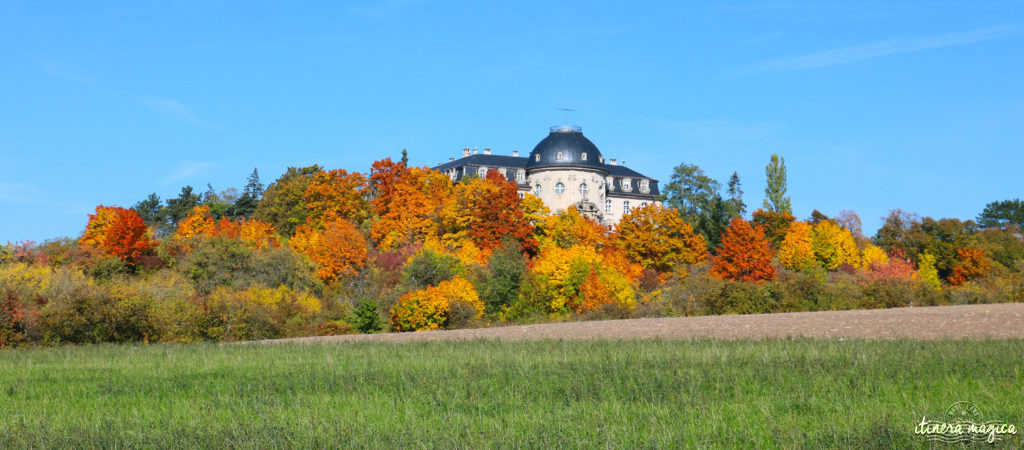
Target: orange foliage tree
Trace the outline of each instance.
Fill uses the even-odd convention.
[[[957,251],[958,255],[958,261],[957,265],[953,267],[952,273],[948,278],[949,283],[954,286],[959,286],[969,281],[972,281],[991,271],[991,261],[980,248],[971,247],[969,248],[962,248]]]
[[[153,249],[156,244],[142,219],[135,210],[116,207],[108,207],[100,205],[96,209],[96,214],[89,215],[90,219],[85,231],[79,241],[82,246],[99,248],[108,254],[115,256],[133,265],[139,257]]]
[[[319,172],[314,174],[311,182],[304,193],[304,204],[308,212],[309,223],[315,226],[320,226],[327,216],[331,214],[351,221],[355,223],[361,223],[369,217],[369,203],[367,199],[370,187],[369,179],[363,174],[356,172],[350,173],[343,169],[338,169],[327,172]]]
[[[238,222],[238,238],[249,247],[257,249],[261,249],[271,247],[280,247],[280,242],[276,230],[272,224],[255,219],[249,219]]]
[[[440,208],[451,196],[452,187],[451,180],[445,175],[427,168],[417,168],[407,169],[401,164],[392,164],[386,171],[373,173],[376,198],[371,201],[378,216],[371,229],[371,237],[380,250],[388,250],[423,241],[430,237],[440,236]]]
[[[327,282],[334,281],[343,276],[353,276],[366,265],[367,251],[366,243],[362,235],[350,221],[337,217],[329,217],[324,223],[323,228],[316,228],[310,225],[300,225],[289,241],[289,246],[296,251],[306,255],[318,266],[317,276]]]
[[[617,264],[591,246],[576,245],[570,248],[552,246],[544,247],[531,265],[530,271],[533,276],[533,289],[539,300],[550,313],[559,314],[570,312],[581,312],[596,309],[605,303],[616,303],[631,310],[636,304],[636,294],[629,277],[618,269]]]
[[[751,222],[762,227],[766,236],[776,248],[780,245],[786,234],[791,224],[795,221],[795,217],[785,211],[772,212],[759,209],[753,213]]]
[[[812,247],[811,234],[811,226],[804,222],[797,221],[791,224],[784,238],[779,246],[778,254],[779,262],[785,267],[792,270],[804,270],[808,268],[811,262],[815,261],[815,255]]]
[[[633,209],[622,217],[612,237],[612,245],[622,251],[628,258],[644,267],[662,272],[666,272],[678,269],[683,265],[703,262],[707,257],[707,249],[703,237],[695,233],[693,229],[675,210],[653,203],[645,207]]]
[[[183,240],[198,237],[211,237],[217,235],[217,227],[213,217],[209,206],[203,205],[194,207],[184,220],[179,222],[177,229],[174,235],[175,238]]]
[[[718,255],[712,258],[711,275],[721,279],[758,282],[772,279],[775,275],[775,269],[772,265],[773,250],[770,242],[766,236],[762,227],[754,225],[740,218],[733,218],[722,237],[722,244],[718,251]]]
[[[902,280],[919,279],[918,268],[905,254],[901,249],[894,249],[891,255],[885,255],[884,262],[876,256],[868,254],[871,247],[865,250],[864,262],[864,278],[871,280]],[[870,252],[875,253],[872,249]]]

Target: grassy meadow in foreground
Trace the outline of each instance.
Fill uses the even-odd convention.
[[[46,446],[158,447],[326,447],[349,446],[372,447],[678,447],[682,446],[811,447],[928,447],[912,431],[922,416],[939,417],[952,402],[973,401],[987,417],[1024,426],[1024,340],[959,341],[866,341],[786,340],[754,341],[626,341],[451,342],[402,344],[350,343],[327,345],[112,345],[0,351],[0,447]],[[1002,445],[1021,445],[1020,434]]]

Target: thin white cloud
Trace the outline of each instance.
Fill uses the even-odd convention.
[[[889,55],[917,52],[927,50],[968,44],[1021,35],[1020,27],[1009,25],[1000,25],[971,31],[951,33],[926,38],[890,40],[828,50],[799,56],[770,59],[753,64],[740,71],[744,73],[753,73],[795,71],[846,64]]]
[[[171,99],[155,98],[142,98],[141,101],[143,105],[155,111],[169,115],[189,122],[196,123],[197,119],[191,108],[179,101]]]
[[[24,204],[32,203],[38,200],[38,195],[39,189],[35,186],[22,183],[4,182],[0,182],[0,202],[4,202]]]
[[[177,169],[165,178],[163,182],[167,183],[192,177],[214,166],[213,164],[205,162],[195,161],[183,161],[178,165]]]

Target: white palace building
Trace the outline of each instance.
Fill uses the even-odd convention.
[[[570,126],[552,126],[549,135],[538,143],[527,157],[519,157],[517,150],[510,156],[492,154],[491,149],[484,149],[482,153],[463,148],[462,158],[450,158],[449,162],[436,166],[436,170],[446,174],[455,182],[471,176],[484,177],[489,170],[495,170],[518,185],[521,197],[528,192],[538,196],[554,213],[574,206],[581,214],[606,226],[617,224],[622,216],[633,208],[642,207],[655,201],[659,194],[658,181],[617,163],[616,159],[606,160],[595,145],[583,135],[581,128]]]

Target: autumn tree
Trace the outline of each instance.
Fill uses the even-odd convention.
[[[464,237],[472,241],[478,248],[487,253],[502,245],[502,239],[507,236],[519,242],[524,251],[532,252],[538,244],[533,238],[533,227],[524,214],[516,185],[492,169],[484,178],[471,179],[460,183],[454,187],[451,201],[445,205],[442,219],[444,226],[444,240],[450,242]]]
[[[844,265],[855,267],[860,267],[860,255],[852,234],[838,225],[831,221],[823,221],[814,225],[812,231],[812,247],[817,258],[827,270],[835,270]]]
[[[379,165],[375,163],[375,171],[371,175],[375,196],[371,202],[379,217],[373,224],[371,231],[371,237],[380,250],[388,250],[423,241],[430,237],[440,236],[440,223],[441,207],[448,201],[452,191],[451,180],[445,175],[427,168],[418,168],[406,169],[402,164],[389,164]]]
[[[808,269],[813,261],[815,261],[815,255],[812,248],[811,233],[812,228],[804,222],[797,222],[791,223],[784,238],[779,246],[778,255],[779,262],[785,267],[792,270],[804,270]]]
[[[739,218],[734,218],[722,237],[722,244],[716,256],[712,257],[712,265],[709,273],[716,278],[729,280],[758,282],[772,279],[775,275],[775,269],[772,264],[773,249],[762,228]]]
[[[604,304],[615,303],[625,308],[635,308],[635,291],[628,277],[607,261],[605,256],[592,247],[579,245],[567,249],[555,246],[549,246],[543,249],[533,262],[530,270],[531,279],[524,295],[530,296],[542,306],[542,312],[558,315],[573,312],[578,313],[596,309]]]
[[[174,235],[175,239],[184,240],[200,237],[211,237],[217,234],[217,228],[216,223],[211,214],[209,206],[195,206],[184,219],[180,221]]]
[[[353,224],[347,220],[336,216],[328,216],[321,229],[310,225],[300,225],[288,243],[293,250],[306,255],[318,266],[317,274],[323,281],[328,282],[334,281],[341,277],[353,276],[365,266],[367,257],[367,247],[363,236]]]
[[[684,265],[702,262],[707,258],[706,244],[702,237],[694,233],[693,229],[675,210],[663,207],[655,202],[644,207],[634,209],[622,217],[612,238],[613,245],[622,251],[631,260],[647,268],[663,272],[672,271]]]
[[[874,266],[879,266],[887,264],[890,258],[884,250],[879,247],[872,244],[867,244],[862,252],[861,258],[863,267],[870,270]],[[907,258],[904,254],[902,257]]]
[[[273,183],[269,185],[260,200],[253,216],[265,222],[273,224],[279,233],[284,236],[290,236],[298,226],[305,223],[308,213],[304,203],[304,196],[307,188],[312,182],[315,174],[322,172],[322,168],[316,164],[312,166],[299,168],[289,167],[286,172]]]
[[[328,214],[343,218],[357,224],[361,223],[369,217],[369,203],[367,198],[369,193],[369,180],[365,175],[355,172],[350,173],[341,168],[327,172],[318,172],[313,174],[311,182],[304,193],[303,200],[311,223],[315,226],[319,226]]]
[[[255,249],[273,248],[280,247],[280,242],[279,237],[273,225],[256,219],[244,219],[238,223],[238,238],[249,247]]]
[[[949,283],[954,286],[960,286],[967,282],[975,280],[989,272],[991,269],[991,262],[981,249],[974,247],[969,248],[962,248],[958,250],[958,264],[952,268],[952,273],[948,278]]]
[[[795,217],[791,214],[787,212],[775,212],[759,209],[752,214],[752,223],[762,227],[766,235],[775,247],[779,246],[785,237],[789,227],[795,221]]]
[[[787,175],[786,171],[785,160],[777,154],[773,154],[769,163],[766,167],[766,172],[767,186],[765,190],[765,198],[763,202],[763,208],[768,211],[775,213],[783,213],[792,214],[792,209],[790,199],[786,194],[787,188]]]
[[[135,264],[139,257],[151,251],[157,245],[151,238],[149,231],[141,216],[134,210],[117,207],[108,207],[100,205],[96,209],[96,214],[88,215],[90,219],[85,231],[79,241],[82,246],[98,248],[110,255],[115,256],[131,264]]]
[[[895,250],[892,255],[885,255],[884,260],[879,258],[874,252],[881,251],[879,247],[871,246],[865,249],[864,255],[865,278],[872,280],[904,280],[919,279],[918,267],[904,254],[899,250]],[[867,262],[870,258],[871,262]]]
[[[584,217],[574,208],[569,208],[552,216],[548,216],[544,222],[545,235],[542,241],[542,245],[554,245],[564,248],[580,245],[595,247],[602,246],[606,240],[606,228]]]

